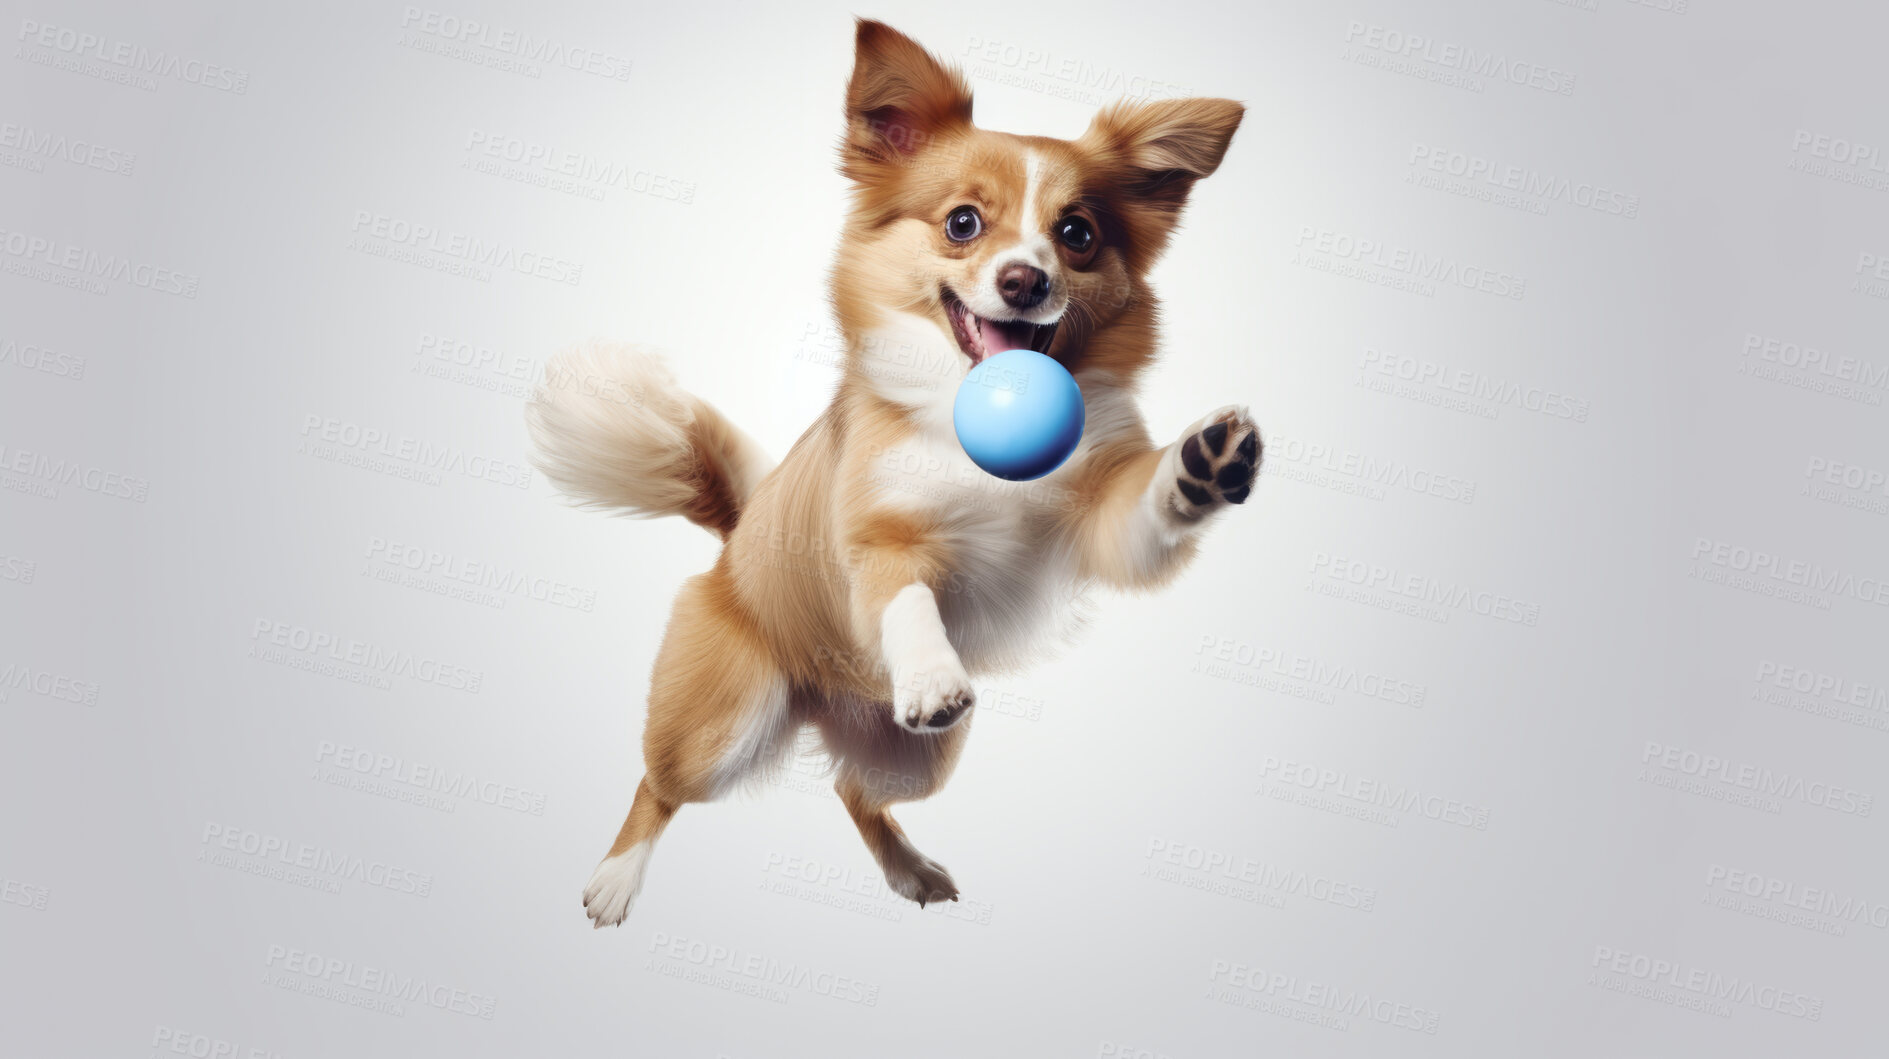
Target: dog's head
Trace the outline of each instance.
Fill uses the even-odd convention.
[[[913,40],[881,23],[862,19],[857,27],[855,64],[847,94],[841,170],[855,184],[854,206],[835,271],[835,298],[842,321],[856,328],[882,326],[891,315],[908,324],[925,320],[962,354],[951,367],[959,374],[994,352],[1029,347],[1057,358],[1073,371],[1105,371],[1129,380],[1154,351],[1154,307],[1143,278],[1167,243],[1195,182],[1216,170],[1244,113],[1240,103],[1218,99],[1184,99],[1112,106],[1098,114],[1082,138],[1070,141],[986,131],[972,125],[972,96],[961,74],[942,65]]]

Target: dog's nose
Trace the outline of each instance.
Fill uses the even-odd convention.
[[[1049,277],[1044,271],[1028,265],[1016,263],[1004,267],[998,274],[997,281],[1000,292],[1005,302],[1013,308],[1026,309],[1036,306],[1048,297],[1050,285]]]

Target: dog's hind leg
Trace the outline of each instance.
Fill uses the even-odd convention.
[[[640,890],[649,855],[655,841],[679,807],[662,799],[645,778],[638,786],[631,808],[609,853],[594,871],[583,893],[584,906],[595,927],[621,924]]]
[[[790,715],[788,685],[744,611],[736,603],[720,567],[688,582],[677,599],[653,672],[644,742],[645,773],[617,839],[584,890],[585,911],[597,927],[621,924],[638,894],[654,842],[681,804],[714,800],[758,769],[779,759],[796,727]]]
[[[931,901],[957,900],[959,891],[945,867],[921,853],[909,840],[884,803],[872,798],[860,787],[842,782],[837,787],[839,795],[882,871],[889,888],[923,907]]]
[[[891,804],[924,799],[941,787],[952,771],[969,729],[968,719],[937,735],[918,735],[900,728],[882,704],[835,710],[820,718],[819,727],[829,750],[841,760],[835,790],[882,871],[889,889],[923,906],[932,901],[957,900],[958,889],[945,867],[920,852],[889,813]]]

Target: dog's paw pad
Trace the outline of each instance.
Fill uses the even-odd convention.
[[[1185,518],[1197,518],[1211,510],[1219,503],[1240,504],[1248,500],[1262,457],[1263,447],[1257,427],[1243,407],[1232,406],[1213,413],[1187,435],[1180,445],[1175,487],[1178,494],[1172,507]]]
[[[1228,424],[1224,422],[1216,422],[1205,428],[1199,435],[1214,456],[1218,456],[1222,453],[1228,432]]]
[[[1208,478],[1211,473],[1211,466],[1202,450],[1202,437],[1197,434],[1188,437],[1182,447],[1181,453],[1183,466],[1188,473],[1198,478]]]
[[[942,728],[947,727],[954,723],[962,712],[970,706],[969,699],[965,698],[957,701],[947,703],[924,722],[927,727],[934,728]]]
[[[948,664],[941,660],[927,671],[908,671],[898,678],[893,700],[893,716],[900,726],[911,732],[936,733],[952,726],[969,712],[975,704],[975,696],[968,677],[953,657]]]

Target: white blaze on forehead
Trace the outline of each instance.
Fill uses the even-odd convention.
[[[1010,261],[1021,260],[1047,271],[1050,265],[1051,248],[1037,221],[1036,212],[1044,177],[1045,166],[1039,153],[1033,150],[1026,150],[1024,196],[1019,216],[1020,240],[1016,247],[1000,257]]]
[[[1067,303],[1067,292],[1058,283],[1049,300],[1034,309],[1019,314],[1005,306],[997,289],[997,276],[1004,267],[1013,264],[1030,265],[1056,277],[1057,263],[1054,248],[1036,217],[1038,203],[1048,167],[1037,151],[1025,149],[1025,193],[1018,215],[1019,238],[990,257],[979,271],[977,282],[972,290],[958,293],[973,313],[988,319],[1020,318],[1040,323],[1058,319]]]
[[[1042,179],[1042,161],[1040,155],[1032,150],[1026,150],[1025,190],[1021,212],[1020,226],[1026,234],[1032,231],[1034,225],[1035,205]]]

